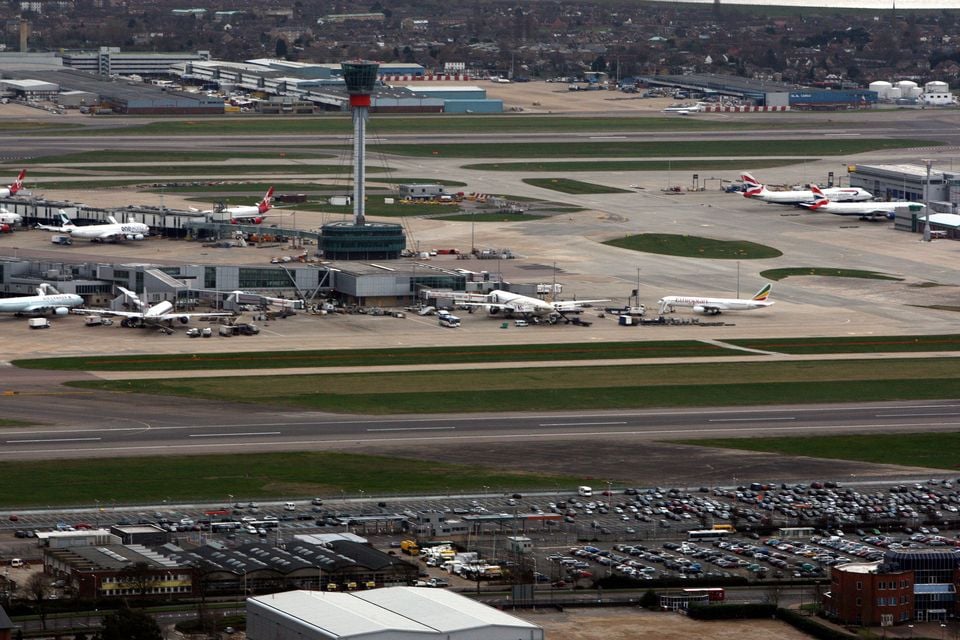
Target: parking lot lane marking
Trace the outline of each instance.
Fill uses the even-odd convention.
[[[425,431],[448,430],[454,430],[457,428],[453,426],[442,426],[438,427],[421,427],[375,428],[366,429],[369,432],[383,432],[406,431]]]
[[[542,423],[537,426],[544,427],[555,427],[578,426],[592,426],[615,425],[623,425],[629,423],[625,421],[610,421],[608,422],[589,422],[567,423]]]
[[[784,421],[795,420],[795,417],[769,417],[761,418],[725,418],[709,419],[708,422],[732,422],[769,421]]]
[[[278,431],[273,432],[258,432],[236,433],[224,433],[202,434],[188,434],[188,437],[195,437],[199,438],[206,437],[229,437],[252,436],[279,435],[282,433]]]
[[[89,437],[87,438],[66,438],[44,439],[34,439],[12,440],[7,440],[6,444],[33,443],[65,442],[96,441],[101,441],[103,438],[95,437]]]

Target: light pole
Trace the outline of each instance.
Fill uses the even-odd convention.
[[[923,192],[924,202],[925,224],[923,232],[923,242],[930,242],[931,238],[929,222],[929,198],[930,178],[931,168],[933,161],[932,159],[923,159],[926,169],[926,174]]]

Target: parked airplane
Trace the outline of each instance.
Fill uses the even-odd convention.
[[[261,200],[255,205],[246,205],[203,211],[203,213],[209,214],[229,216],[231,224],[260,224],[266,216],[267,212],[272,208],[272,201],[275,188],[271,186]]]
[[[485,308],[490,315],[519,316],[524,318],[535,317],[548,318],[552,316],[563,316],[567,313],[578,313],[584,308],[593,303],[609,301],[605,299],[595,300],[547,301],[502,290],[494,290],[486,294],[463,294],[453,297],[457,304]],[[440,294],[440,297],[450,297],[450,293]]]
[[[833,202],[817,186],[811,186],[816,200],[811,203],[801,203],[800,206],[812,211],[848,216],[858,216],[865,219],[875,219],[879,217],[893,218],[897,208],[909,207],[914,211],[922,210],[926,206],[921,203],[905,201],[859,202]]]
[[[70,309],[83,304],[83,300],[78,294],[66,294],[57,292],[53,287],[45,283],[36,289],[38,295],[0,299],[0,312],[21,314],[28,313],[42,313],[51,312],[57,315],[67,315]]]
[[[671,312],[677,307],[690,307],[694,312],[709,315],[716,315],[724,311],[749,310],[768,307],[775,303],[768,299],[773,285],[767,283],[752,298],[746,299],[713,298],[678,296],[666,296],[658,301],[660,313]]]
[[[150,230],[148,225],[132,221],[125,223],[119,223],[110,215],[109,223],[78,226],[68,217],[64,211],[60,209],[58,216],[61,222],[60,226],[38,224],[37,229],[66,233],[75,238],[86,239],[97,242],[129,240],[144,240],[149,234]]]
[[[14,225],[18,224],[22,222],[22,216],[18,214],[9,211],[2,207],[0,207],[0,224],[9,225]]]
[[[772,191],[767,188],[749,173],[741,174],[741,180],[745,186],[744,197],[757,199],[762,201],[780,204],[798,204],[815,201],[815,196],[812,190]],[[853,202],[869,200],[873,197],[871,193],[861,188],[849,187],[850,188],[835,187],[823,189],[824,193],[833,200],[839,202]]]
[[[22,189],[23,185],[22,183],[26,173],[26,169],[22,169],[15,180],[8,188],[0,189],[0,197],[6,197],[13,196]]]
[[[185,325],[193,318],[233,317],[234,313],[224,312],[186,313],[173,311],[173,304],[168,301],[163,301],[153,305],[143,302],[136,293],[119,286],[117,288],[125,295],[138,310],[132,311],[105,309],[83,309],[78,312],[87,315],[114,316],[122,317],[121,326],[126,327],[134,327],[157,328],[169,333],[173,332],[172,326],[175,320]]]

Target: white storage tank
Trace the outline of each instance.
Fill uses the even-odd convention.
[[[922,96],[924,92],[922,88],[917,86],[910,89],[908,94],[904,94],[908,97],[914,98],[918,98]]]
[[[896,82],[896,86],[900,88],[902,93],[904,96],[908,95],[909,91],[914,88],[917,88],[918,86],[916,82],[908,80],[901,80]]]
[[[885,100],[889,98],[889,92],[892,87],[892,84],[886,81],[874,81],[869,84],[869,90],[877,92],[879,100]]]
[[[924,92],[927,94],[943,94],[949,92],[949,87],[948,83],[940,81],[929,81],[924,86]]]
[[[897,87],[891,87],[887,94],[887,99],[893,101],[899,99],[904,96],[902,96],[901,88]]]

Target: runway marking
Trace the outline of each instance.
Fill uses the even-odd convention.
[[[447,426],[445,427],[409,427],[387,428],[375,428],[367,429],[368,432],[385,432],[408,431],[426,431],[449,430],[454,430],[457,428],[453,426]]]
[[[709,419],[708,422],[732,422],[771,421],[786,421],[795,420],[797,417],[770,417],[762,418],[758,417],[756,418],[727,418]]]
[[[369,439],[354,437],[305,440],[240,442],[230,443],[232,447],[244,448],[255,447],[292,447],[331,444],[386,443],[392,442],[403,443],[422,441],[426,442],[442,440],[452,441],[533,440],[552,438],[570,438],[569,432],[550,432],[542,433],[459,435],[417,436]],[[94,450],[86,449],[49,449],[17,450],[18,457],[26,454],[81,453],[88,454],[92,451],[99,453],[139,451],[160,451],[200,449],[223,446],[223,444],[183,444],[164,443],[140,446],[133,445],[100,447]],[[666,436],[689,435],[693,440],[710,433],[751,433],[755,431],[755,427],[717,427],[719,428],[693,430],[683,429],[668,429],[645,431],[602,431],[578,433],[577,437],[628,436]],[[828,431],[832,433],[894,427],[902,428],[931,426],[924,423],[904,423],[895,425],[881,424],[805,426],[801,425],[777,427],[770,427],[764,430],[765,435],[775,432],[813,432]],[[939,425],[946,429],[958,427],[960,423],[946,423]]]
[[[915,413],[893,414],[875,414],[874,417],[881,418],[891,418],[914,417],[944,416],[955,416],[960,415],[960,412],[945,412],[941,413]]]
[[[274,432],[258,432],[236,433],[227,433],[205,434],[188,434],[188,437],[202,438],[215,437],[263,436],[268,435],[280,435],[282,432],[276,431]]]
[[[103,438],[95,437],[89,438],[68,438],[46,439],[37,439],[9,440],[5,442],[8,444],[31,443],[62,442],[99,441]]]
[[[629,424],[625,421],[612,421],[610,422],[593,422],[571,423],[542,423],[537,426],[544,427],[556,427],[579,426],[596,426]]]

